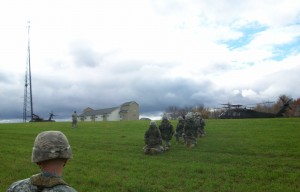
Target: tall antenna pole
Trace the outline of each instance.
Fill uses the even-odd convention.
[[[33,117],[33,112],[32,93],[32,87],[31,76],[31,72],[30,53],[30,21],[28,21],[28,39],[27,58],[26,67],[25,78],[25,82],[24,95],[23,114],[23,122],[25,122],[27,121],[27,117],[30,115],[32,121]]]

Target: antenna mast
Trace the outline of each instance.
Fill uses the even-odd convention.
[[[25,82],[24,95],[23,114],[23,122],[25,122],[27,121],[27,117],[31,117],[31,121],[33,118],[33,112],[32,93],[32,87],[31,76],[31,72],[30,53],[30,21],[28,21],[28,38],[27,57],[26,67],[25,78]]]

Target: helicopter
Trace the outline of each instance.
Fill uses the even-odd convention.
[[[231,105],[230,103],[226,104],[221,104],[226,106],[227,110],[220,115],[219,118],[222,119],[234,119],[253,118],[268,118],[283,117],[283,115],[286,111],[287,109],[291,109],[290,104],[290,102],[294,99],[288,99],[286,102],[283,98],[279,98],[282,100],[283,104],[277,113],[271,113],[255,111],[256,110],[246,108],[242,108],[243,105]]]
[[[54,113],[52,112],[49,113],[49,118],[48,119],[44,119],[35,114],[32,114],[32,119],[28,122],[55,122],[55,120],[53,120],[53,117],[57,115],[52,114]]]

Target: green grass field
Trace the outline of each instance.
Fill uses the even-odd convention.
[[[198,139],[198,145],[192,149],[188,149],[181,144],[176,144],[173,137],[171,150],[159,155],[153,156],[144,155],[142,149],[144,145],[143,136],[149,125],[149,121],[99,122],[79,122],[77,129],[71,129],[71,123],[61,122],[52,123],[0,124],[0,191],[5,191],[12,182],[25,178],[39,172],[38,167],[30,161],[32,148],[35,137],[39,132],[47,130],[59,130],[65,133],[68,138],[73,150],[73,158],[66,166],[64,173],[64,179],[72,186],[80,192],[103,191],[133,191],[137,192],[156,191],[232,191],[271,191],[300,191],[300,118],[284,118],[280,119],[256,119],[234,120],[206,120],[206,137]],[[177,121],[173,121],[174,127]]]

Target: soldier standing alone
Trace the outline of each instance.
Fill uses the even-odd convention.
[[[78,118],[76,111],[74,111],[74,113],[72,115],[72,128],[76,128],[77,126],[77,116]]]
[[[68,185],[63,179],[62,175],[64,167],[69,159],[72,158],[72,151],[68,141],[66,137],[62,132],[58,131],[45,131],[38,134],[35,140],[34,145],[32,152],[32,162],[37,164],[41,168],[41,173],[34,175],[29,178],[15,182],[10,186],[7,192],[41,192],[39,191],[48,192],[76,192],[76,190]]]

